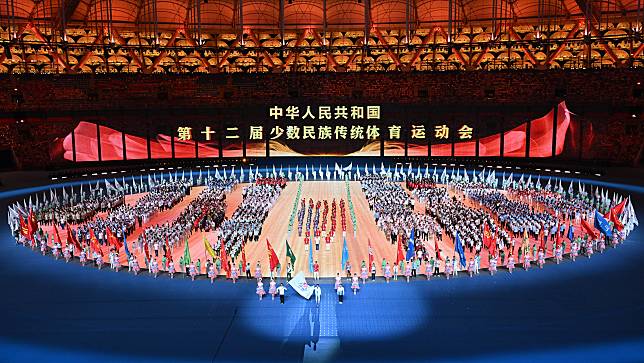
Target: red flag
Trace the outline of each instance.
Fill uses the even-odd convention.
[[[149,258],[150,260],[150,254],[148,244],[146,241],[144,244],[144,249],[146,264],[148,260]]]
[[[435,239],[435,251],[437,258],[437,259],[442,261],[443,259],[441,254],[440,251],[437,241],[437,239]]]
[[[149,248],[148,249],[148,244],[145,232],[143,234],[144,258],[145,261],[147,262],[150,257]],[[187,244],[187,241],[186,242]]]
[[[627,198],[624,198],[619,204],[612,208],[616,216],[619,216],[624,210],[626,203]]]
[[[556,235],[555,249],[556,248],[558,248],[561,244],[561,233],[557,232]],[[570,229],[570,221],[568,224],[568,229]]]
[[[80,244],[73,233],[72,233],[71,229],[68,224],[67,227],[67,243],[71,243],[78,252],[79,252],[83,249],[82,248]]]
[[[245,269],[246,267],[247,262],[246,261],[245,247],[245,243],[243,243],[242,247],[241,256],[242,264],[242,268]]]
[[[20,217],[20,233],[26,238],[32,239],[32,235],[30,234],[30,230],[29,226],[21,214]]]
[[[494,244],[494,240],[493,240],[491,232],[488,224],[486,223],[485,223],[483,231],[483,245],[487,248],[489,249],[492,244]]]
[[[166,249],[165,254],[167,261],[173,260],[172,259],[171,250],[169,244],[167,236],[166,237],[165,243]]]
[[[396,264],[399,264],[399,262],[405,260],[405,256],[402,245],[401,238],[398,238],[397,251]]]
[[[92,251],[95,251],[101,255],[103,255],[103,253],[100,245],[96,236],[95,235],[94,230],[90,228],[90,247]]]
[[[27,232],[27,236],[31,239],[33,240],[33,236],[35,232],[35,231],[31,222],[31,210],[26,221]]]
[[[270,269],[272,271],[276,268],[279,263],[279,260],[268,239],[266,239],[267,244],[268,254]]]
[[[370,242],[370,238],[368,241],[368,255],[369,267],[370,269],[372,265],[374,260],[374,254],[373,249]]]
[[[202,219],[203,219],[207,212],[207,208],[204,207],[202,210],[202,212],[200,215],[195,221],[193,225],[193,229],[196,229],[199,225]]]
[[[106,231],[107,239],[109,245],[113,245],[116,249],[118,251],[122,246],[122,242],[113,234],[109,228],[110,227],[106,227]]]
[[[592,226],[589,225],[586,221],[582,219],[581,222],[581,226],[584,231],[593,239],[597,239],[597,235]]]
[[[622,231],[624,227],[622,222],[617,218],[618,212],[617,214],[615,210],[616,206],[615,208],[611,209],[610,214],[610,219],[614,224],[614,226],[618,231]]]
[[[538,237],[538,241],[540,244],[540,249],[544,251],[545,254],[546,248],[546,244],[544,235],[545,233],[545,226],[542,226],[542,227],[539,232]],[[560,235],[559,231],[559,227],[557,224],[557,231],[556,235],[558,240]]]
[[[225,243],[221,240],[220,247],[220,255],[222,267],[226,272],[227,279],[228,278],[230,278],[230,271],[228,263],[228,258],[227,253],[225,247]]]
[[[619,216],[623,211],[624,210],[627,198],[624,198],[621,202],[612,208],[605,214],[604,213],[604,218],[608,220],[612,220],[611,217],[611,213],[614,212],[616,216]]]
[[[65,244],[63,240],[62,242],[56,225],[54,223],[54,235],[55,243],[61,244],[61,247],[64,248],[65,246]]]
[[[105,239],[107,239],[107,245],[109,246],[113,246],[117,248],[115,244],[114,246],[114,235],[112,235],[112,231],[110,231],[110,227],[105,226]]]
[[[493,237],[489,247],[489,255],[490,255],[494,256],[496,253],[496,247],[497,247],[496,243],[496,239]]]
[[[28,225],[31,237],[37,230],[38,232],[38,223],[32,210],[30,208],[27,224],[28,222]]]

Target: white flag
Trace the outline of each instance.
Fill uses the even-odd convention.
[[[306,299],[310,299],[314,291],[314,287],[308,284],[307,283],[305,278],[303,272],[299,272],[298,274],[291,279],[288,283],[292,287],[293,287],[296,292]]]

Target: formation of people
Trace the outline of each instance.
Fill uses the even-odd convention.
[[[330,242],[335,238],[337,228],[338,206],[339,205],[339,213],[342,232],[342,236],[345,237],[347,228],[346,209],[344,199],[340,199],[339,204],[334,197],[329,208],[329,204],[328,200],[319,200],[314,203],[312,198],[308,198],[308,206],[304,197],[300,202],[300,206],[297,212],[298,226],[298,237],[304,236],[303,240],[307,250],[312,242],[315,244],[315,249],[319,250],[321,241],[323,238],[328,250]]]
[[[411,195],[406,192],[399,183],[393,181],[385,175],[377,175],[365,175],[360,178],[361,186],[369,204],[370,211],[372,211],[375,221],[377,225],[389,239],[392,244],[396,243],[400,238],[404,241],[409,238],[412,229],[414,229],[417,237],[426,242],[430,237],[433,224],[430,218],[414,211],[415,202]]]
[[[156,256],[162,248],[165,256],[167,249],[172,250],[187,239],[193,231],[208,231],[212,230],[221,224],[224,218],[226,206],[226,190],[229,190],[237,183],[233,180],[212,180],[207,183],[206,188],[201,191],[198,196],[187,205],[181,212],[178,217],[163,224],[158,224],[147,226],[138,238],[137,243],[139,251],[144,251],[146,243],[153,250]]]
[[[509,182],[503,176],[503,188],[499,189],[489,179],[467,180],[463,177],[447,178],[447,184],[438,183],[437,175],[408,179],[405,187],[385,172],[360,176],[361,186],[377,225],[392,244],[398,244],[395,260],[376,261],[372,254],[355,269],[347,262],[337,274],[334,287],[339,297],[344,295],[343,278],[355,295],[362,285],[382,274],[386,282],[395,281],[402,275],[407,282],[423,274],[426,279],[440,275],[450,278],[462,271],[472,276],[480,273],[485,257],[490,275],[503,268],[511,272],[518,266],[528,269],[535,264],[542,268],[548,259],[558,264],[567,256],[572,260],[618,246],[638,223],[630,198],[608,197],[606,192],[584,193],[565,192],[560,188],[543,188],[529,182]],[[186,205],[175,219],[159,225],[149,225],[152,214],[175,207],[189,194],[194,182],[190,180],[163,180],[149,184],[148,193],[132,204],[125,203],[125,189],[120,192],[94,189],[51,201],[33,203],[28,213],[10,214],[10,223],[18,243],[69,261],[77,257],[82,264],[92,263],[100,268],[106,263],[116,270],[122,268],[119,253],[127,254],[127,269],[138,274],[144,267],[151,275],[183,273],[193,279],[206,276],[213,282],[223,270],[234,282],[246,273],[246,277],[258,279],[257,292],[264,291],[261,266],[258,260],[254,276],[243,254],[244,244],[258,240],[265,220],[289,179],[280,177],[259,177],[241,191],[243,199],[229,220],[225,218],[226,194],[235,188],[238,179],[205,177],[205,187],[196,198]],[[333,236],[336,229],[336,218],[340,216],[342,232],[346,231],[345,200],[317,201],[302,199],[298,211],[298,233]],[[218,237],[213,244],[211,258],[173,260],[172,251],[187,247],[187,238],[196,231],[203,232],[214,231]],[[275,272],[272,267],[267,293],[279,297],[288,287],[276,284],[282,270],[280,265]],[[142,232],[134,243],[127,243],[126,238],[141,226]],[[454,249],[440,250],[438,243],[454,242]],[[77,216],[79,208],[87,208],[93,217]],[[320,268],[316,261],[312,276],[318,284]],[[286,265],[287,277],[293,274],[293,265]],[[222,266],[223,253],[231,259]],[[144,254],[144,264],[135,256]]]
[[[215,250],[219,248],[219,243],[224,243],[227,251],[231,256],[235,257],[239,254],[244,243],[254,241],[258,241],[262,231],[263,224],[275,202],[286,185],[286,180],[283,178],[261,178],[256,180],[254,184],[244,187],[242,194],[243,200],[230,218],[224,221],[219,228],[219,238],[215,246]]]

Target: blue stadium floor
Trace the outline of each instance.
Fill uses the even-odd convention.
[[[429,361],[490,362],[582,360],[592,362],[643,362],[644,355],[644,225],[634,231],[624,245],[593,256],[526,272],[518,270],[511,276],[505,271],[491,278],[486,272],[475,278],[390,283],[367,283],[357,295],[348,294],[343,305],[337,305],[331,281],[323,286],[323,300],[320,308],[289,290],[285,306],[269,298],[259,302],[254,292],[255,283],[210,282],[139,276],[65,263],[16,245],[9,235],[6,223],[2,223],[0,250],[0,322],[0,362],[118,362],[333,361]],[[644,221],[644,194],[632,195],[640,219]]]

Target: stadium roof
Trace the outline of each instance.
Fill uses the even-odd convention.
[[[426,28],[436,24],[444,24],[450,21],[461,26],[475,25],[484,26],[497,21],[505,21],[515,24],[528,24],[561,23],[592,16],[594,21],[634,19],[642,16],[641,0],[458,0],[227,0],[18,0],[0,0],[0,16],[6,19],[10,17],[17,23],[29,21],[82,27],[106,23],[120,29],[135,30],[152,25],[159,30],[173,30],[184,25],[191,26],[197,24],[205,31],[230,31],[244,27],[267,30],[276,29],[325,28],[331,30],[365,29],[365,18],[369,25],[384,28]]]

